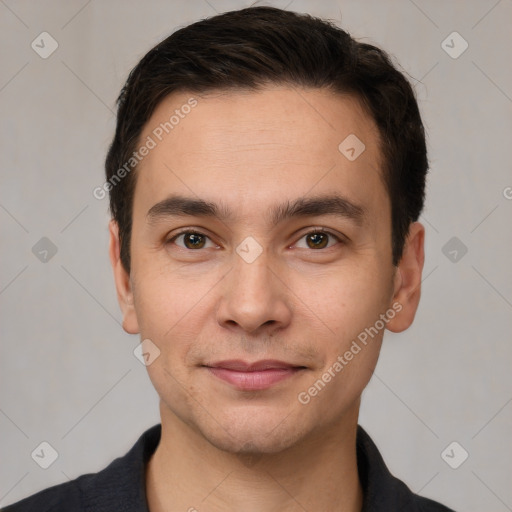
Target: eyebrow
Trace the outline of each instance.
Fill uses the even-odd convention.
[[[321,216],[327,215],[341,217],[353,221],[358,225],[362,224],[367,213],[366,208],[356,204],[337,194],[331,194],[307,198],[301,197],[292,201],[288,200],[271,208],[267,218],[273,227],[285,220],[293,218]],[[219,204],[201,199],[187,197],[179,195],[171,195],[150,208],[146,216],[148,223],[153,224],[169,217],[180,217],[189,216],[217,218],[222,221],[232,221],[236,217],[233,211],[223,203]]]

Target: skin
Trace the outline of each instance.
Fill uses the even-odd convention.
[[[125,331],[153,341],[161,353],[146,369],[160,399],[162,439],[146,470],[146,487],[151,512],[176,510],[229,511],[362,510],[362,491],[357,472],[355,442],[361,394],[375,369],[382,341],[383,329],[305,406],[296,397],[310,388],[364,330],[397,302],[402,308],[385,326],[394,333],[406,330],[412,322],[419,302],[424,253],[424,226],[412,223],[399,267],[392,265],[390,201],[382,179],[382,161],[377,127],[356,99],[323,90],[274,86],[256,92],[174,93],[161,102],[143,131],[141,141],[193,95],[199,103],[139,164],[134,201],[130,275],[120,263],[117,224],[110,222],[110,254]],[[202,364],[229,359],[256,360],[277,359],[307,368],[263,391],[241,391],[212,375]],[[283,201],[335,192],[366,210],[362,222],[331,215],[287,219],[273,227],[264,214]],[[175,193],[228,205],[236,216],[228,221],[202,217],[169,217],[150,223],[146,214],[154,204]],[[355,161],[349,161],[337,148],[349,134],[356,134],[367,148]],[[235,251],[248,235],[254,238],[264,251],[250,264]],[[198,249],[184,236],[167,243],[182,228],[192,228],[206,235]],[[340,237],[328,237],[319,250],[306,234],[314,228],[322,228]]]

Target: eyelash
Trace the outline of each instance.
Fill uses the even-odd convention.
[[[310,235],[319,234],[326,234],[336,239],[339,243],[343,243],[344,241],[341,237],[335,234],[329,230],[321,228],[315,228],[310,231],[303,234],[299,239],[300,240],[305,237]],[[173,243],[178,237],[184,234],[193,234],[205,237],[211,240],[209,236],[199,231],[192,229],[188,229],[186,228],[176,234],[165,242],[166,245]],[[322,249],[311,249],[312,251],[316,251],[329,250],[333,246]],[[180,247],[182,249],[192,252],[197,250]]]

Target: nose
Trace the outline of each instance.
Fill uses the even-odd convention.
[[[284,275],[280,274],[278,266],[270,264],[265,250],[253,262],[247,262],[235,252],[233,257],[234,261],[233,267],[224,280],[221,290],[220,304],[217,310],[217,321],[223,327],[232,330],[255,335],[270,334],[275,331],[285,328],[291,321],[292,310],[290,306],[291,294]]]

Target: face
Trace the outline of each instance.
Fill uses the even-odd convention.
[[[156,142],[138,166],[134,201],[130,276],[121,267],[116,224],[111,222],[111,257],[126,331],[151,341],[149,353],[159,354],[146,368],[161,399],[162,423],[180,421],[221,449],[236,452],[250,448],[271,454],[356,422],[360,396],[376,365],[384,328],[400,332],[412,322],[417,307],[423,255],[423,229],[419,223],[413,224],[400,267],[392,266],[390,201],[382,179],[382,163],[377,127],[355,99],[320,90],[274,87],[255,92],[222,92],[205,95],[178,93],[169,96],[158,106],[139,140]],[[177,199],[207,202],[201,208]],[[173,114],[172,127],[162,130]]]

